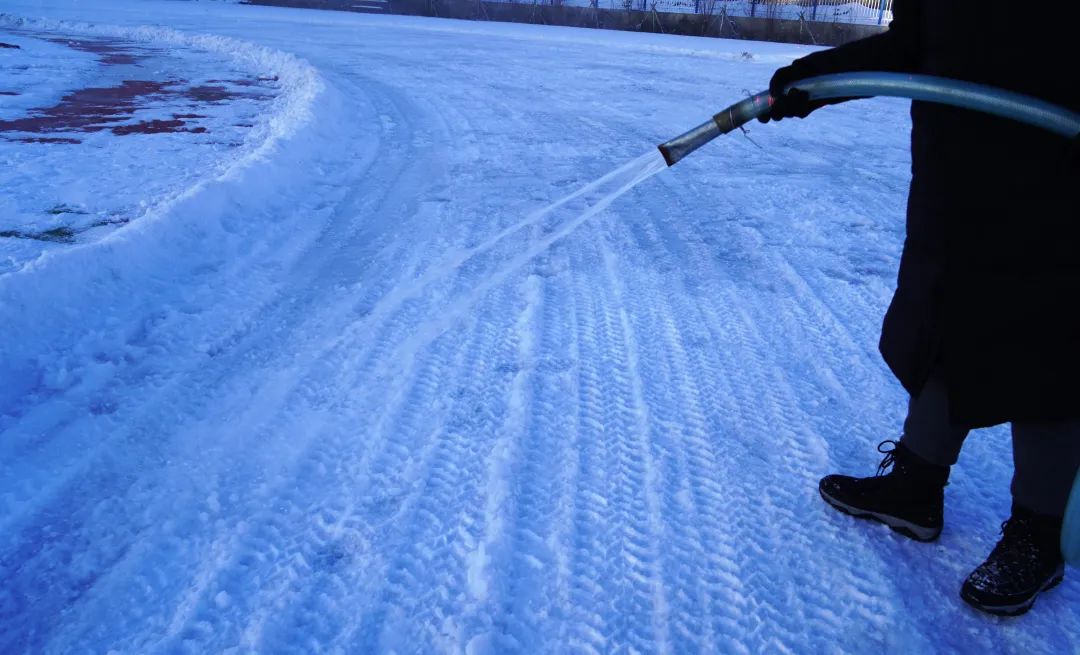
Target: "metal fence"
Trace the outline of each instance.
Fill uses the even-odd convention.
[[[688,13],[719,16],[723,15],[731,18],[748,17],[783,20],[798,20],[822,22],[887,25],[892,21],[892,0],[534,0],[538,4],[545,4],[650,11]],[[533,0],[508,0],[528,4],[533,4]]]
[[[740,2],[720,0],[712,0],[712,5],[725,4],[730,5],[741,4],[742,15],[770,17],[812,21],[857,23],[887,25],[892,19],[892,0],[744,0]],[[702,6],[702,13],[709,0],[696,0],[697,4]]]

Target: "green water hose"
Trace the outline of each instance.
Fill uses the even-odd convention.
[[[899,97],[950,105],[994,115],[1042,128],[1070,139],[1076,139],[1080,133],[1080,114],[1037,98],[974,83],[932,76],[881,72],[861,72],[828,75],[805,79],[788,86],[786,90],[797,89],[807,92],[812,100],[876,96]],[[736,103],[716,114],[711,120],[659,146],[667,165],[671,166],[713,139],[734,130],[769,111],[773,101],[768,92],[764,91]]]

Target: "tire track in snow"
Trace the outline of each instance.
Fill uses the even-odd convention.
[[[623,263],[618,276],[634,286],[623,296],[642,300],[629,306],[640,325],[635,331],[652,336],[643,342],[642,362],[646,363],[643,376],[650,407],[650,429],[658,442],[671,441],[656,460],[662,463],[665,494],[663,513],[670,536],[664,540],[665,569],[672,572],[666,584],[671,590],[674,652],[714,652],[719,648],[718,638],[732,634],[742,612],[737,569],[730,556],[736,547],[724,536],[723,525],[735,508],[722,506],[723,492],[713,477],[718,469],[701,403],[701,387],[711,388],[717,372],[693,376],[687,372],[688,361],[681,330],[693,330],[694,308],[671,305],[678,298],[662,292],[666,287],[663,271],[673,271],[678,260],[672,259],[652,229],[631,242],[623,234],[637,228],[633,211],[626,221],[612,226],[613,250],[620,253],[639,248],[651,252],[650,265],[642,270]],[[733,647],[725,640],[725,651]]]
[[[506,567],[497,601],[507,608],[504,619],[508,630],[521,645],[542,644],[545,636],[564,630],[568,601],[566,547],[569,518],[566,492],[575,475],[573,463],[575,431],[573,414],[566,411],[566,397],[572,390],[572,371],[576,364],[571,312],[566,311],[572,281],[567,273],[568,255],[560,245],[534,262],[531,278],[541,282],[542,298],[535,326],[536,354],[531,364],[530,406],[521,445],[523,456],[520,464],[514,471],[512,496],[516,499],[513,524],[506,546]],[[540,650],[556,650],[551,646]]]
[[[570,226],[548,239],[548,243],[541,243],[539,248],[530,249],[525,256],[520,256],[512,260],[509,266],[505,266],[499,270],[498,277],[487,282],[478,289],[472,291],[464,302],[458,304],[458,308],[447,318],[442,319],[433,332],[429,331],[427,336],[421,331],[419,339],[415,339],[416,345],[400,349],[402,355],[388,358],[384,361],[393,362],[410,359],[416,356],[418,349],[429,343],[431,338],[437,338],[443,331],[447,330],[463,309],[471,307],[499,284],[520,266],[526,263],[549,244],[569,231],[574,226]],[[588,214],[581,218],[577,218],[576,222],[580,223]],[[383,372],[388,375],[392,369]],[[466,290],[470,284],[465,284]]]
[[[738,372],[725,390],[715,396],[718,405],[727,407],[715,434],[731,434],[725,459],[739,462],[739,468],[730,470],[722,477],[740,488],[732,492],[742,497],[735,532],[754,538],[756,553],[785,552],[783,545],[795,537],[827,541],[824,516],[805,524],[808,518],[822,513],[814,490],[821,456],[807,457],[804,443],[810,435],[790,416],[799,405],[781,371],[764,353],[784,352],[783,335],[777,335],[772,344],[759,333],[757,326],[773,325],[789,308],[783,305],[786,295],[776,294],[777,303],[746,304],[736,284],[744,284],[751,279],[731,276],[731,272],[718,267],[718,261],[686,232],[684,221],[671,221],[667,224],[677,230],[674,242],[691,246],[679,255],[687,259],[686,268],[701,273],[699,295],[710,299],[701,305],[716,353],[722,356],[703,376],[716,377]],[[767,599],[786,597],[782,582],[770,582],[755,557],[749,560],[744,546],[740,565],[745,594],[756,609],[746,612],[774,628],[775,645],[795,643],[775,628],[786,625],[796,635],[798,626],[791,624],[786,608],[773,607]],[[878,598],[886,581],[852,578],[846,560],[838,560],[832,568],[845,576],[860,598]],[[765,443],[771,434],[782,440],[771,453],[754,452],[739,447],[743,437],[732,430],[730,424],[743,426]],[[761,504],[751,501],[742,489],[761,489],[764,483],[769,490]],[[823,596],[795,606],[812,608],[836,605]],[[815,580],[806,579],[797,589],[824,595]],[[791,561],[782,570],[792,572],[797,580],[805,574],[799,562]],[[825,630],[837,629],[836,619],[825,615],[821,618],[798,617],[805,621],[826,620]],[[880,619],[870,614],[862,617],[880,626]],[[751,642],[746,645],[754,651],[764,644]],[[803,482],[791,482],[792,474]],[[781,567],[781,562],[771,562],[770,566]],[[746,408],[762,408],[748,413]],[[793,508],[803,508],[797,516]]]
[[[516,345],[505,340],[507,326],[491,321],[470,326],[462,377],[451,393],[453,403],[439,433],[423,494],[410,516],[402,518],[400,535],[384,546],[391,558],[385,565],[385,583],[369,591],[374,599],[363,612],[363,623],[357,627],[348,648],[364,650],[396,648],[407,634],[432,648],[439,644],[463,646],[482,626],[468,625],[445,604],[482,596],[482,581],[474,577],[470,588],[469,572],[485,532],[485,471],[491,467],[489,459],[496,454],[498,426],[508,410],[503,390],[514,374],[508,369],[498,371],[501,362],[515,361]],[[514,296],[513,290],[503,290],[488,300],[495,306],[505,306]]]
[[[538,635],[527,633],[522,618],[505,610],[507,606],[522,599],[507,588],[513,586],[518,592],[535,593],[539,590],[516,586],[518,576],[543,570],[545,562],[537,556],[536,524],[517,522],[523,507],[539,501],[531,484],[534,479],[524,474],[524,470],[536,467],[536,445],[528,440],[534,405],[535,354],[537,345],[537,314],[543,311],[543,281],[538,275],[525,276],[520,289],[523,306],[512,331],[506,334],[503,351],[515,350],[516,358],[499,363],[496,371],[510,378],[505,400],[506,408],[501,425],[497,427],[497,441],[488,459],[485,477],[484,525],[482,537],[468,557],[468,589],[475,602],[461,618],[471,635],[465,649],[475,651],[480,649],[498,651],[508,648],[523,649]]]
[[[598,411],[607,400],[601,389],[603,380],[596,356],[597,330],[591,294],[576,284],[571,302],[576,317],[575,340],[578,359],[576,409],[578,418],[576,480],[578,484],[573,503],[574,510],[569,562],[570,603],[566,642],[591,654],[598,654],[612,649],[605,611],[615,598],[611,585],[615,585],[615,579],[609,569],[613,564],[617,545],[605,540],[606,533],[616,527],[610,496],[609,466],[614,459],[605,432],[605,424]],[[571,259],[575,271],[594,264],[593,257],[584,259],[579,255]]]
[[[652,602],[651,621],[655,636],[654,648],[659,652],[669,652],[671,648],[669,630],[671,615],[665,582],[666,559],[660,546],[671,542],[671,536],[662,514],[660,492],[663,481],[659,476],[657,460],[668,455],[661,443],[666,439],[655,440],[650,425],[653,419],[650,407],[646,402],[638,338],[631,323],[627,308],[627,294],[612,253],[606,242],[601,239],[599,245],[608,284],[612,290],[612,301],[619,320],[619,329],[624,340],[626,370],[629,374],[630,410],[634,417],[632,432],[638,437],[637,451],[641,462],[642,488],[648,519],[648,537],[652,544],[646,555],[651,562],[651,590]]]
[[[432,350],[429,359],[401,381],[403,402],[395,402],[377,419],[393,437],[363,449],[364,437],[372,434],[374,420],[338,407],[337,447],[332,440],[318,450],[317,466],[307,475],[296,476],[305,482],[297,496],[313,506],[300,517],[317,512],[318,503],[328,498],[341,504],[330,523],[347,528],[329,544],[311,541],[310,533],[294,534],[293,539],[300,539],[305,567],[297,570],[283,606],[271,612],[269,599],[283,599],[282,594],[262,589],[262,598],[251,599],[254,611],[246,614],[268,624],[257,632],[253,621],[245,629],[252,634],[251,648],[279,651],[306,650],[305,643],[334,643],[356,623],[356,610],[369,597],[373,580],[379,577],[379,553],[395,521],[415,503],[424,486],[419,483],[434,467],[437,424],[442,412],[436,409],[425,414],[419,408],[429,405],[460,359],[452,344],[439,343]]]
[[[580,308],[579,357],[579,434],[584,445],[578,468],[582,485],[575,502],[575,560],[571,565],[574,619],[569,636],[570,642],[596,652],[604,652],[616,644],[647,650],[665,646],[667,618],[654,532],[659,525],[649,465],[641,460],[652,458],[647,449],[647,433],[643,434],[638,420],[644,405],[635,403],[635,372],[629,366],[630,335],[626,334],[611,282],[606,276],[603,252],[583,245],[573,268],[591,272],[603,286],[592,286],[586,278],[575,290],[575,305]]]
[[[729,365],[725,367],[716,366],[711,367],[712,370],[706,372],[695,376],[696,379],[706,379],[704,380],[716,379],[719,371],[723,371],[726,368],[730,370],[735,367]],[[674,238],[665,238],[665,243],[670,244],[674,244],[680,246],[686,241],[677,236]],[[789,405],[793,404],[793,400],[789,398],[788,400],[774,399],[772,404],[779,407],[785,405]],[[662,270],[666,267],[665,257],[661,257],[658,261],[654,259],[649,260],[655,262],[656,266]],[[767,370],[769,364],[759,358],[760,365],[753,367],[756,370]],[[674,261],[681,261],[687,257],[687,253],[681,249]],[[688,262],[686,267],[691,270],[695,268],[695,259],[701,258],[690,257],[690,261]],[[715,340],[718,344],[722,344],[724,340],[724,335],[717,335]],[[753,406],[754,401],[748,398],[743,401],[747,404],[742,406]],[[717,279],[725,277],[724,273],[719,271],[715,271]],[[744,358],[739,365],[746,369],[746,360]],[[732,393],[727,393],[722,395],[728,398],[732,397]],[[758,350],[762,350],[762,346],[752,346]],[[746,476],[729,476],[736,479],[741,478]],[[752,486],[754,482],[752,478],[749,482]],[[678,403],[681,405],[685,404],[685,400]],[[751,526],[747,526],[747,531],[751,530]],[[707,270],[704,275],[710,275]],[[746,481],[739,484],[746,485]],[[650,249],[656,254],[655,253],[655,248]],[[762,431],[767,434],[767,429]],[[699,358],[695,357],[695,363]],[[767,388],[768,385],[761,385]],[[680,294],[675,294],[677,298]],[[681,311],[679,315],[683,314]]]

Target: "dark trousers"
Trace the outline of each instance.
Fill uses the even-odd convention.
[[[1036,513],[1063,517],[1071,489],[1080,465],[1080,421],[1038,423],[1012,423],[1014,474],[1011,487],[1014,502]],[[963,443],[970,429],[951,424],[945,383],[939,378],[931,377],[919,394],[911,399],[901,442],[917,455],[937,465],[950,466],[956,463]]]

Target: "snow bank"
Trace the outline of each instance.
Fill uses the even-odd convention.
[[[256,144],[231,164],[230,168],[248,163],[269,153],[277,141],[290,136],[311,119],[315,99],[324,86],[318,72],[309,64],[290,54],[225,36],[189,34],[160,26],[121,27],[42,18],[27,18],[0,13],[0,27],[114,38],[185,48],[194,48],[225,55],[258,75],[277,77],[283,91],[282,96],[249,141]]]
[[[28,393],[38,397],[68,388],[80,379],[127,355],[120,346],[132,338],[131,330],[148,330],[148,322],[162,322],[186,311],[190,315],[203,312],[197,301],[185,295],[191,278],[235,264],[266,239],[280,236],[291,228],[274,224],[274,216],[239,215],[234,208],[258,206],[301,184],[292,162],[302,158],[306,140],[323,141],[312,133],[323,129],[315,119],[315,101],[327,102],[325,86],[318,72],[309,64],[289,54],[226,37],[189,34],[162,27],[127,28],[44,19],[28,19],[0,13],[0,27],[92,36],[104,36],[185,48],[196,48],[223,54],[259,75],[277,77],[281,92],[235,156],[190,187],[165,198],[151,199],[145,215],[97,241],[46,253],[19,271],[0,277],[0,314],[6,329],[0,349],[0,412],[10,413],[12,402]]]

